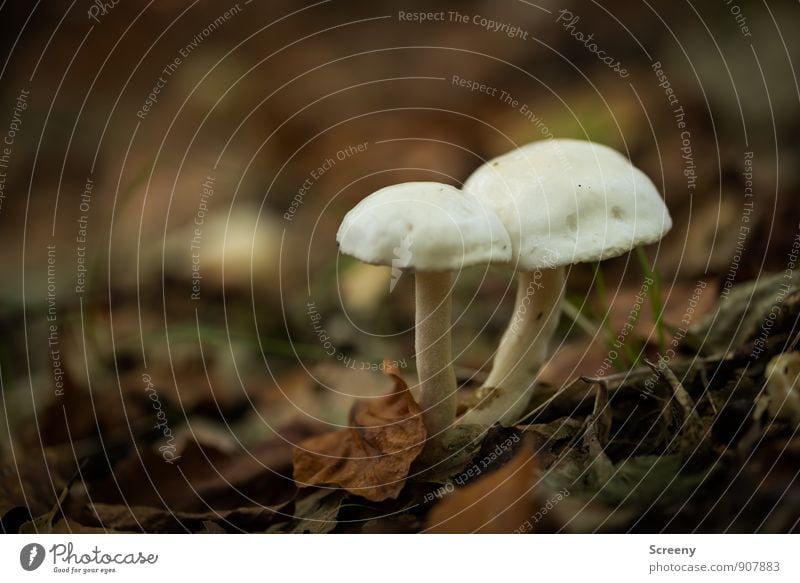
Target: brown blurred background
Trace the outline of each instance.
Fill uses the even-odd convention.
[[[135,423],[152,415],[141,388],[144,365],[158,387],[176,434],[194,418],[219,439],[253,440],[297,415],[341,424],[348,408],[344,395],[381,391],[376,375],[346,366],[375,367],[385,357],[406,361],[413,375],[412,277],[402,277],[390,295],[388,270],[362,266],[337,254],[334,235],[346,211],[374,189],[403,180],[436,180],[458,185],[484,160],[547,135],[597,140],[620,149],[659,184],[676,223],[670,235],[647,251],[663,278],[668,313],[681,314],[698,279],[717,286],[786,268],[786,254],[797,231],[799,97],[796,73],[798,8],[795,2],[633,2],[571,2],[574,28],[565,28],[562,3],[540,1],[382,2],[131,2],[116,5],[7,2],[0,9],[0,53],[3,57],[0,140],[13,130],[0,210],[4,278],[0,282],[1,355],[5,416],[17,447],[55,446],[103,435],[112,444],[138,439]],[[461,273],[455,296],[457,364],[468,370],[484,369],[511,310],[511,273],[496,268]],[[644,274],[633,258],[623,257],[603,265],[611,306],[599,302],[591,265],[572,269],[569,297],[595,323],[609,312],[623,321]],[[565,322],[562,347],[567,360],[554,367],[548,380],[557,383],[597,366],[587,354],[585,333]],[[574,35],[586,33],[629,73],[623,79]],[[741,237],[749,151],[752,158],[753,210],[744,241]],[[475,16],[520,27],[516,36],[486,29]],[[453,84],[454,75],[498,89],[493,96]],[[444,13],[443,21],[407,22],[398,13]],[[63,370],[63,395],[55,387],[53,349]],[[672,107],[655,64],[659,61],[677,101]],[[678,128],[673,108],[683,107],[685,128]],[[7,431],[0,431],[5,455],[12,449]],[[449,10],[468,16],[468,22],[450,21]],[[193,290],[193,264],[202,276]],[[57,344],[47,344],[54,324]]]

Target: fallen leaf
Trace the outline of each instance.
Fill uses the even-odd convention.
[[[421,452],[425,443],[426,433],[419,407],[411,395],[406,384],[393,369],[387,369],[387,373],[394,378],[394,390],[384,397],[357,401],[351,410],[349,428],[313,437],[301,443],[294,451],[294,478],[299,487],[317,486],[341,488],[372,501],[380,501],[396,498],[404,486],[411,464]]]
[[[680,413],[679,418],[673,429],[668,445],[668,453],[684,453],[689,454],[695,452],[701,448],[706,449],[707,441],[710,431],[708,423],[699,415],[695,402],[664,359],[660,359],[657,364],[647,363],[654,371],[666,379],[672,390],[672,397],[665,403],[665,407],[673,407]]]
[[[582,441],[592,461],[590,465],[591,473],[597,482],[603,484],[613,477],[614,467],[605,450],[609,440],[612,421],[611,411],[609,404],[607,387],[606,383],[601,382],[595,385],[595,400],[593,412],[587,417],[585,430]]]
[[[337,524],[337,517],[346,493],[341,490],[334,491],[326,489],[320,489],[295,502],[294,516],[298,519],[296,524],[290,532],[295,533],[325,534],[333,530]]]
[[[437,533],[512,533],[519,530],[536,512],[541,505],[535,489],[537,481],[537,467],[530,443],[522,446],[517,454],[500,469],[479,479],[473,483],[456,491],[433,508],[428,517],[426,532]]]

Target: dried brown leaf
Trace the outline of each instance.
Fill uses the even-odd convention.
[[[405,382],[391,370],[386,372],[394,378],[395,386],[391,393],[380,398],[357,401],[351,410],[349,428],[310,438],[294,449],[294,478],[300,487],[314,486],[339,487],[372,501],[380,501],[396,498],[404,486],[411,464],[420,453],[425,443],[426,433],[419,407],[411,395]]]

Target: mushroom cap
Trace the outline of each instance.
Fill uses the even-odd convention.
[[[507,262],[511,259],[511,245],[509,236],[498,217],[475,197],[449,185],[432,182],[408,182],[382,188],[361,201],[344,217],[337,234],[337,241],[342,252],[368,263],[424,271],[450,271],[477,264],[487,264],[494,261]]]
[[[535,142],[496,158],[479,167],[466,181],[464,189],[479,198],[496,212],[510,234],[513,252],[512,260],[518,270],[532,270],[584,262],[597,261],[621,255],[640,245],[652,243],[662,238],[671,227],[672,223],[669,213],[656,187],[646,175],[632,165],[626,157],[609,147],[581,140],[555,139]]]

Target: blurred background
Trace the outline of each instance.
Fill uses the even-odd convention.
[[[798,11],[796,2],[571,2],[568,8],[554,1],[366,2],[118,2],[31,3],[11,1],[0,3],[0,228],[3,274],[0,284],[0,373],[3,397],[0,442],[6,498],[0,512],[7,524],[27,518],[8,514],[25,504],[34,516],[49,509],[54,492],[74,477],[76,466],[99,481],[94,500],[174,505],[164,486],[140,487],[163,469],[140,451],[131,475],[150,467],[135,487],[109,481],[107,469],[136,451],[174,446],[190,479],[194,468],[278,434],[286,444],[323,426],[344,424],[352,397],[386,391],[380,367],[384,357],[398,361],[403,373],[413,379],[413,276],[402,276],[390,292],[391,272],[338,255],[334,235],[345,213],[373,190],[399,181],[432,180],[458,185],[482,162],[522,144],[554,136],[595,140],[621,150],[660,187],[675,223],[670,234],[645,252],[662,279],[665,322],[678,325],[699,282],[706,284],[693,317],[698,319],[731,284],[784,269],[800,220],[797,204],[800,113],[796,72]],[[589,334],[593,327],[624,325],[647,270],[633,255],[602,264],[571,268],[568,296],[582,326],[565,316],[554,356],[542,379],[556,386],[597,370],[608,349]],[[496,267],[460,272],[454,292],[454,351],[462,378],[484,372],[510,315],[514,290],[511,270]],[[655,343],[648,298],[631,340],[639,351]],[[16,478],[28,470],[41,495]],[[206,445],[194,459],[187,443]]]

